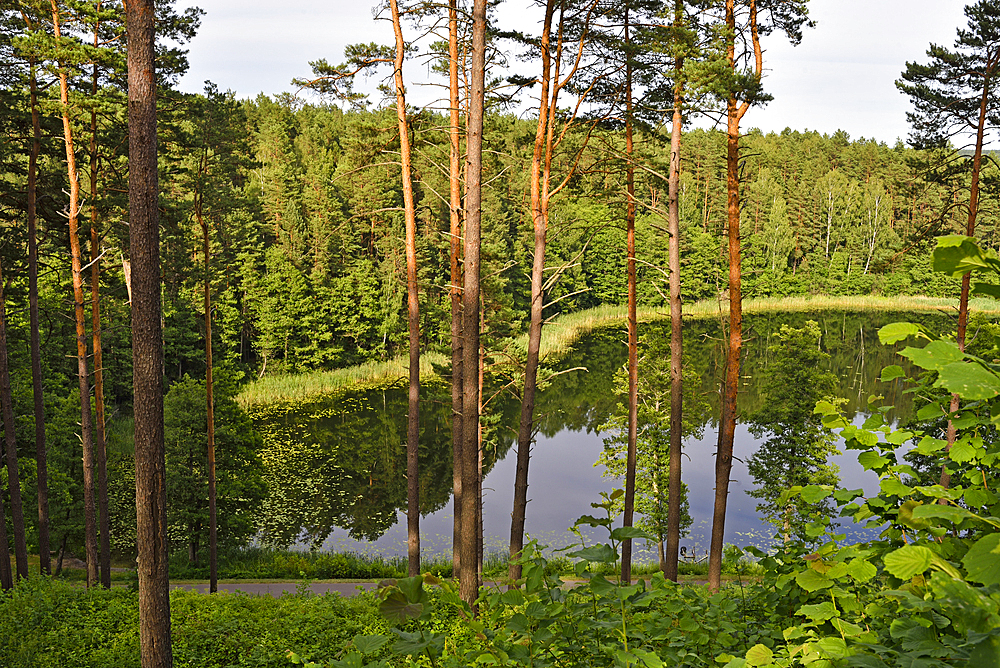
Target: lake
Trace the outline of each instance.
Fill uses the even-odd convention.
[[[266,442],[264,458],[271,491],[264,513],[264,532],[276,542],[313,544],[328,549],[395,555],[406,554],[405,416],[407,409],[404,379],[394,386],[375,390],[346,392],[301,404],[258,411],[255,421]],[[537,398],[539,433],[531,455],[526,532],[544,544],[559,548],[574,540],[568,529],[579,515],[592,512],[590,504],[624,482],[602,476],[603,466],[595,466],[606,434],[599,431],[616,409],[614,375],[627,361],[624,324],[587,333],[557,362],[550,362],[549,372],[574,369],[553,377]],[[739,397],[740,415],[753,410],[760,402],[760,382],[769,371],[769,343],[782,324],[800,328],[808,319],[819,323],[822,333],[821,346],[830,356],[826,366],[840,378],[837,395],[845,399],[844,412],[858,422],[865,417],[870,395],[881,395],[896,407],[891,417],[904,421],[913,413],[909,396],[899,382],[881,383],[878,376],[885,365],[903,363],[895,348],[880,345],[876,331],[884,324],[902,320],[920,322],[936,331],[951,327],[949,319],[941,314],[826,312],[750,313],[744,319],[743,385]],[[708,548],[714,493],[714,461],[719,382],[725,363],[722,323],[716,319],[690,319],[684,324],[685,364],[696,370],[702,396],[713,408],[700,436],[685,440],[683,468],[693,526],[681,545],[701,556]],[[450,390],[445,382],[437,378],[423,384],[421,407],[421,542],[424,555],[450,555],[452,536]],[[492,378],[483,394],[490,399],[485,414],[484,530],[486,551],[507,549],[515,464],[514,444],[519,406],[517,398]],[[768,545],[775,531],[757,516],[756,501],[745,493],[754,487],[745,463],[761,444],[744,425],[737,426],[726,528],[726,543]],[[853,452],[834,456],[844,487],[876,491],[878,479],[858,465]],[[669,338],[669,321],[641,324],[640,336]],[[863,538],[862,528],[847,524],[842,528],[852,537]],[[652,552],[639,552],[638,559],[652,559]]]

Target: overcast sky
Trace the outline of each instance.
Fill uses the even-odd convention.
[[[809,7],[817,28],[806,31],[802,44],[793,48],[782,37],[772,36],[765,43],[765,87],[775,98],[767,107],[749,110],[742,127],[779,132],[786,127],[832,133],[841,128],[855,138],[866,137],[893,144],[897,138],[906,140],[908,101],[893,85],[908,61],[924,61],[929,42],[952,46],[958,26],[964,27],[963,0],[810,0]],[[190,70],[180,83],[181,90],[199,92],[207,79],[243,98],[292,91],[291,78],[309,75],[308,61],[324,58],[333,63],[341,62],[345,44],[374,41],[387,44],[392,42],[391,23],[372,19],[372,0],[298,0],[293,3],[279,3],[272,0],[180,0],[179,5],[196,4],[206,11],[199,34],[189,46]],[[502,25],[532,30],[539,20],[539,11],[524,0],[507,0],[501,15]],[[424,68],[413,67],[407,74],[426,79]]]

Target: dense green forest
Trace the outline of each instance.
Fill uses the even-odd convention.
[[[953,51],[931,45],[928,64],[904,63],[897,86],[912,102],[910,146],[791,129],[771,135],[740,126],[747,109],[766,104],[763,34],[780,33],[794,46],[813,25],[806,0],[739,0],[662,3],[547,1],[538,36],[488,28],[489,3],[403,6],[388,0],[396,46],[350,45],[344,65],[310,62],[315,79],[292,84],[315,93],[239,99],[220,82],[191,95],[177,89],[202,12],[167,0],[25,0],[0,6],[0,385],[5,457],[0,532],[0,600],[7,625],[0,656],[45,660],[60,652],[126,665],[172,666],[168,555],[194,573],[208,545],[211,592],[216,592],[219,544],[237,561],[260,555],[285,576],[297,563],[316,573],[387,565],[350,556],[291,555],[244,547],[256,539],[287,545],[309,532],[318,541],[336,525],[373,539],[391,524],[406,486],[409,578],[390,581],[356,605],[311,603],[307,587],[271,607],[242,597],[174,597],[179,658],[191,665],[308,663],[305,650],[334,666],[389,665],[549,665],[787,667],[1000,665],[1000,531],[996,429],[1000,421],[1000,339],[994,322],[969,320],[969,294],[1000,299],[1000,163],[984,146],[1000,124],[1000,3],[984,0],[968,7]],[[879,397],[843,399],[822,336],[849,321],[824,318],[756,340],[753,317],[743,321],[743,300],[816,295],[960,297],[955,340],[917,318],[880,327],[877,337],[907,361],[878,371],[906,424]],[[531,443],[559,420],[607,431],[605,461],[624,472],[624,489],[602,493],[572,529],[582,542],[557,565],[524,531]],[[308,422],[259,401],[252,418],[237,398],[249,383],[402,358],[408,352],[409,385],[386,382],[379,407],[345,391],[353,412],[307,401]],[[683,510],[681,434],[697,432],[718,409],[718,432],[708,588],[676,585]],[[486,446],[502,422],[517,459],[506,592],[483,587],[482,486]],[[748,561],[723,543],[737,419],[766,441],[749,462],[761,510],[780,531],[781,545]],[[593,336],[603,374],[554,374],[541,350],[543,323],[604,306],[627,307],[628,372],[614,373],[622,337],[608,329]],[[427,76],[449,74],[449,114],[407,104],[406,77],[416,46],[402,35],[435,13],[449,29]],[[454,491],[453,561],[433,568],[457,576],[458,585],[421,572],[419,511],[445,505]],[[85,556],[87,591],[28,575],[29,551],[46,575],[51,554]],[[842,485],[827,458],[841,441],[880,482],[877,493]],[[729,320],[682,347],[680,305],[711,301]],[[658,542],[659,573],[632,585],[632,540]],[[354,435],[335,445],[359,473],[321,461],[318,437],[336,422]],[[353,76],[391,63],[381,103],[352,92]],[[542,68],[534,78],[508,77],[523,98],[497,94],[507,54]],[[110,553],[135,564],[138,594],[110,589]],[[752,571],[760,583],[737,594],[721,589],[723,568]],[[288,605],[299,615],[276,644],[257,637]],[[876,541],[847,545],[836,517],[877,531]],[[637,306],[664,316],[645,332],[640,366]],[[747,402],[744,362],[768,360]],[[422,469],[418,457],[431,429],[441,446]],[[451,356],[421,388],[421,358],[441,360]],[[406,412],[405,475],[394,419]],[[867,339],[852,323],[839,357]],[[587,545],[582,528],[608,530],[607,542]],[[554,573],[561,569],[579,578],[572,589]],[[69,609],[74,633],[51,611]]]
[[[213,353],[224,377],[222,402],[250,378],[343,367],[398,356],[406,347],[406,292],[398,129],[391,108],[312,103],[291,95],[241,100],[209,83],[201,95],[180,94],[172,85],[186,66],[183,49],[163,50],[159,100],[159,141],[164,370],[167,385],[189,394],[205,373],[204,234],[210,243]],[[32,140],[32,96],[37,88],[37,196],[40,318],[47,440],[52,464],[53,540],[80,551],[82,484],[75,426],[79,416],[66,193],[70,190],[62,113],[74,129],[81,198],[78,211],[83,256],[100,270],[91,286],[98,298],[111,485],[115,488],[112,522],[129,513],[131,383],[123,62],[119,45],[89,47],[77,36],[70,56],[59,56],[29,15],[6,11],[0,39],[4,64],[0,92],[1,249],[18,453],[33,451],[26,222]],[[961,229],[964,175],[929,179],[926,154],[904,146],[789,129],[778,135],[749,131],[741,140],[744,297],[804,295],[956,295],[958,282],[931,271],[929,249],[933,236]],[[625,204],[621,126],[605,122],[593,132],[567,186],[551,203],[547,266],[562,273],[546,292],[546,316],[624,302],[626,293]],[[524,331],[528,316],[532,234],[528,177],[536,121],[497,108],[485,118],[483,217],[484,332],[491,351]],[[449,345],[448,120],[442,115],[414,108],[410,117],[417,216],[422,349],[445,353]],[[685,301],[724,298],[727,290],[725,132],[692,128],[684,133],[680,191],[682,284]],[[669,127],[653,124],[638,132],[637,215],[638,299],[642,306],[667,306],[666,181],[670,147]],[[986,247],[1000,247],[1000,199],[988,190],[981,201],[977,234]],[[94,28],[110,37],[122,30],[114,10],[69,13],[76,36]],[[568,173],[585,136],[576,124],[553,159],[553,174]],[[164,4],[162,20],[181,43],[195,32],[199,12],[177,15]],[[56,56],[72,62],[67,107],[60,104]],[[21,457],[24,507],[33,507],[33,460]],[[116,548],[127,552],[132,538],[126,527],[111,527]],[[995,163],[987,163],[985,181],[997,178]]]

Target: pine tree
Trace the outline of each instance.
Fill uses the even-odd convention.
[[[910,142],[917,149],[942,149],[955,139],[971,140],[972,149],[968,206],[965,234],[974,238],[980,205],[979,201],[984,139],[987,130],[1000,128],[1000,7],[995,0],[982,0],[964,9],[968,21],[968,29],[959,29],[953,50],[932,44],[928,49],[929,65],[909,63],[896,86],[910,97],[915,109],[906,115],[912,127]],[[965,348],[971,275],[967,272],[962,277],[956,340],[961,350]],[[955,426],[949,423],[947,438],[949,448],[956,438]],[[948,162],[966,163],[967,159],[957,151],[948,158]],[[954,394],[950,408],[953,413],[959,409],[959,396]],[[946,487],[950,484],[947,472],[942,469],[941,484]]]

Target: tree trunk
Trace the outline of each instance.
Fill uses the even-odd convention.
[[[102,330],[101,324],[99,290],[101,245],[96,204],[97,200],[97,182],[99,173],[96,135],[97,131],[97,110],[91,110],[90,158],[91,276],[92,340],[94,355],[94,383],[95,405],[94,440],[97,470],[97,491],[99,518],[100,579],[103,587],[110,588],[110,532],[105,425],[105,411],[103,385]],[[92,94],[95,99],[98,92],[98,68],[96,63],[93,68]],[[94,26],[94,47],[99,47],[98,26]],[[97,2],[98,10],[102,3]]]
[[[679,244],[680,239],[679,224],[680,149],[683,118],[683,83],[679,81],[684,59],[678,57],[675,61],[675,76],[679,80],[675,84],[672,120],[670,169],[668,183],[669,284],[671,333],[671,357],[670,372],[671,382],[668,502],[668,511],[664,577],[677,582],[678,572],[681,514],[683,401],[682,368],[683,353],[682,334],[682,307]],[[675,26],[682,22],[683,2],[679,0],[675,3]]]
[[[626,6],[624,34],[626,49],[626,105],[625,124],[626,146],[626,186],[627,194],[626,217],[627,245],[627,284],[628,373],[628,425],[623,527],[632,527],[634,518],[635,484],[637,460],[638,362],[637,305],[635,241],[635,195],[633,155],[634,151],[632,113],[632,66],[628,10]],[[620,581],[627,586],[631,581],[632,551],[632,539],[626,538],[622,540],[621,570]]]
[[[205,333],[206,379],[207,456],[208,469],[209,533],[210,593],[216,593],[218,588],[217,521],[216,470],[215,441],[213,361],[212,350],[211,293],[211,268],[210,237],[208,225],[203,216],[203,193],[198,193],[196,201],[196,217],[202,231],[205,268],[203,294]]]
[[[709,588],[717,591],[721,586],[721,574],[729,480],[731,472],[737,412],[737,401],[742,343],[742,312],[739,171],[739,124],[749,105],[745,102],[739,103],[734,92],[730,92],[727,102],[727,202],[729,269],[729,343],[727,351],[725,384],[722,401],[716,461],[716,487],[709,561]],[[726,0],[726,20],[729,31],[727,56],[728,68],[735,71],[735,0]],[[756,0],[750,0],[750,25],[755,55],[755,72],[758,80],[762,70],[762,57],[756,25]]]
[[[461,562],[460,598],[475,609],[475,602],[478,597],[479,581],[477,570],[476,508],[478,500],[474,492],[478,466],[477,446],[478,442],[479,402],[478,356],[480,343],[480,281],[482,157],[484,111],[486,31],[486,0],[474,0],[473,6],[472,49],[466,137],[467,147],[466,216],[463,306],[463,372],[462,517],[472,521],[462,521]]]
[[[516,562],[523,548],[524,527],[526,515],[529,461],[531,444],[533,439],[533,417],[542,326],[544,272],[547,228],[547,196],[548,172],[545,159],[550,129],[550,100],[551,68],[550,39],[554,12],[557,4],[555,0],[547,0],[540,43],[542,70],[540,81],[539,110],[531,169],[531,208],[534,232],[534,253],[531,277],[531,297],[525,377],[519,423],[515,480],[509,552],[509,578],[512,584],[521,577],[522,569]]]
[[[154,51],[155,37],[153,0],[130,0],[126,7],[128,44],[129,220],[132,296],[132,328],[134,396],[139,608],[141,664],[143,668],[169,668],[172,664],[166,522],[165,463],[162,376],[163,361],[160,287],[156,106]]]
[[[400,14],[397,0],[390,0],[396,48],[394,67],[394,76],[402,171],[402,184],[404,203],[406,235],[407,293],[409,344],[409,369],[407,451],[407,482],[408,572],[411,577],[420,574],[420,545],[419,522],[420,518],[419,487],[419,390],[420,386],[419,369],[420,358],[419,339],[419,312],[416,257],[416,219],[411,170],[411,151],[404,90],[403,67],[406,45],[402,35]]]
[[[981,98],[970,188],[970,198],[966,232],[967,236],[974,237],[978,208],[983,146],[988,105],[989,101],[990,79],[986,77]],[[960,350],[964,352],[968,319],[970,287],[970,273],[965,273],[962,278],[956,341]],[[956,439],[956,428],[950,419],[948,423],[946,452],[950,450]],[[942,466],[940,484],[947,489],[950,484],[950,476],[947,471],[946,466]],[[956,413],[960,404],[958,393],[952,395],[949,408],[951,413]],[[947,503],[945,499],[940,499],[938,503]]]
[[[95,463],[94,458],[93,430],[87,362],[87,348],[82,269],[82,253],[79,230],[79,182],[69,109],[68,88],[68,76],[65,69],[60,67],[59,75],[63,125],[68,177],[70,189],[68,218],[72,265],[72,277],[77,347],[77,369],[81,410],[81,436],[83,448],[83,470],[86,560],[87,566],[87,586],[92,587],[98,583],[98,546],[94,478]],[[56,0],[51,1],[54,31],[57,42],[61,42],[60,14]]]
[[[11,503],[11,512],[17,577],[27,579],[28,575],[28,562],[19,476],[15,424],[9,367],[6,326],[5,294],[2,271],[0,269],[0,402],[2,413],[6,449],[6,460],[8,472],[8,484]],[[0,560],[6,560],[9,569],[9,552],[4,551],[0,556]]]
[[[484,461],[483,438],[483,424],[480,419],[478,426],[477,449],[477,474],[476,485],[477,507],[477,569],[478,577],[482,582],[483,574],[484,552],[484,520],[483,469]],[[483,412],[483,388],[485,365],[485,345],[481,338],[480,343],[478,365],[479,388],[478,392],[479,398],[478,414],[481,416]]]
[[[13,587],[13,579],[11,569],[9,546],[8,537],[6,527],[6,519],[3,501],[2,487],[0,489],[0,589],[9,590]]]
[[[35,431],[38,522],[40,573],[51,574],[47,460],[43,385],[40,348],[41,344],[39,319],[38,284],[37,213],[36,207],[37,191],[37,161],[40,150],[40,139],[41,133],[37,94],[36,64],[32,56],[29,62],[30,77],[29,84],[32,121],[32,143],[29,156],[27,201],[29,285],[30,352],[31,360]]]
[[[451,284],[450,288],[451,310],[452,421],[454,518],[453,537],[453,577],[461,577],[461,562],[462,488],[462,448],[463,430],[462,425],[463,373],[461,289],[461,187],[460,110],[458,68],[458,17],[457,0],[449,0],[449,66],[450,124],[449,132],[450,148],[449,176],[450,190],[450,254]]]

